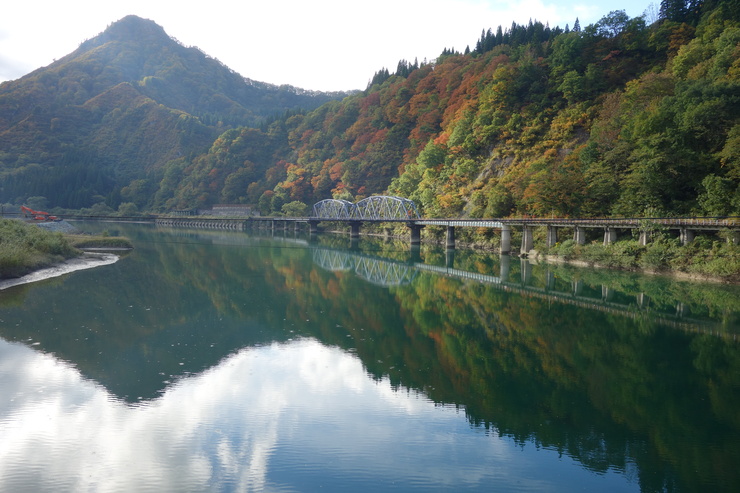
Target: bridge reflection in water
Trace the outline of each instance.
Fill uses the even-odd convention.
[[[545,300],[628,317],[634,319],[647,319],[660,324],[688,331],[708,333],[737,339],[737,335],[722,331],[719,323],[692,317],[683,303],[677,302],[674,314],[655,310],[645,294],[626,295],[607,285],[591,286],[580,280],[566,282],[556,281],[555,273],[546,266],[544,285],[536,286],[532,272],[533,266],[528,260],[504,255],[500,256],[499,275],[484,274],[453,268],[448,257],[448,266],[440,266],[417,262],[404,262],[360,252],[312,246],[314,263],[324,269],[331,271],[353,271],[358,277],[378,286],[390,287],[410,284],[421,271],[461,280],[485,284],[509,292]],[[512,264],[518,264],[518,275],[512,275]]]
[[[416,277],[418,271],[415,267],[396,261],[343,250],[334,250],[323,248],[313,248],[313,260],[315,264],[326,270],[333,271],[353,271],[359,277],[373,284],[386,287],[408,284]]]
[[[411,284],[421,272],[484,284],[505,291],[558,303],[566,304],[641,320],[646,320],[687,331],[707,333],[737,339],[738,334],[724,330],[720,322],[694,317],[688,308],[678,300],[674,310],[657,309],[646,294],[628,294],[620,292],[609,285],[592,286],[576,278],[570,282],[557,278],[553,269],[543,264],[544,278],[533,275],[533,264],[526,259],[504,255],[499,256],[498,275],[480,273],[454,268],[454,254],[447,253],[446,265],[434,265],[422,262],[418,250],[412,250],[409,261],[400,261],[353,249],[323,247],[299,237],[272,235],[250,235],[250,237],[285,243],[311,249],[313,262],[322,269],[334,272],[352,272],[360,278],[375,285],[387,288]],[[215,243],[244,244],[245,236],[212,232],[210,239]],[[186,233],[199,236],[205,233]]]

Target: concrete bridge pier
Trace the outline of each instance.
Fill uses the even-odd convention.
[[[319,232],[318,228],[319,222],[317,221],[310,221],[308,222],[309,228],[309,235],[315,235]]]
[[[361,222],[357,221],[354,221],[350,223],[350,238],[353,239],[359,239],[360,236]]]
[[[452,226],[447,226],[446,235],[446,249],[450,250],[454,250],[455,248],[455,228]]]
[[[573,239],[576,244],[580,245],[584,245],[585,243],[586,237],[585,232],[585,228],[577,226],[575,226],[574,231],[574,237]]]
[[[554,226],[548,225],[547,228],[546,244],[548,248],[554,247],[557,243],[557,228]]]
[[[520,251],[520,255],[527,255],[529,251],[533,249],[533,227],[524,225],[522,228],[522,241]]]
[[[415,224],[408,224],[410,231],[410,237],[411,235],[410,241],[411,245],[421,245],[421,231],[424,226]]]
[[[695,236],[695,232],[692,230],[685,228],[681,228],[680,231],[680,240],[682,245],[686,245],[692,241],[694,241],[693,240]]]
[[[610,244],[615,242],[617,239],[617,233],[615,228],[607,227],[604,230],[604,239],[603,244],[606,246]]]
[[[507,225],[502,225],[501,236],[500,255],[508,255],[511,250],[511,226]]]
[[[641,230],[639,234],[639,244],[642,246],[647,246],[650,240],[650,236],[648,232],[648,231]]]

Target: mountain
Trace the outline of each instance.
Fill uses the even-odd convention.
[[[538,22],[484,31],[474,50],[445,50],[434,63],[412,64],[402,60],[395,71],[379,70],[367,91],[276,122],[261,135],[234,131],[221,135],[209,152],[171,168],[173,180],[162,182],[155,200],[139,205],[160,210],[220,202],[256,203],[265,215],[298,210],[331,196],[354,200],[384,192],[413,199],[427,217],[588,216],[740,215],[740,15],[737,2],[718,0],[697,5],[683,0],[663,0],[661,17],[649,25],[642,17],[631,19],[622,11],[611,12],[593,25],[553,28]],[[259,141],[272,150],[258,155],[244,140]]]
[[[367,89],[308,109],[285,112],[287,93],[317,102],[316,96],[249,82],[193,48],[182,48],[153,23],[128,17],[53,65],[0,87],[0,201],[20,203],[25,200],[100,212],[143,210],[159,212],[224,203],[252,203],[265,214],[297,213],[319,200],[334,197],[357,200],[372,194],[389,193],[413,199],[426,217],[584,216],[740,215],[740,10],[733,0],[663,0],[659,17],[649,25],[643,17],[631,19],[622,11],[612,11],[593,25],[559,28],[536,22],[484,31],[473,49],[462,53],[447,49],[432,63],[400,62],[394,72],[381,68]],[[247,104],[252,90],[265,89],[259,103]],[[270,112],[283,115],[256,121]]]
[[[204,152],[221,132],[235,126],[256,126],[287,111],[310,110],[330,100],[346,97],[347,93],[326,93],[302,90],[291,86],[276,86],[246,79],[196,48],[183,47],[154,22],[129,15],[114,23],[99,35],[82,43],[74,52],[17,80],[0,84],[0,202],[20,202],[31,196],[47,197],[51,205],[73,208],[88,207],[103,197],[110,197],[133,180],[156,173],[170,160]]]

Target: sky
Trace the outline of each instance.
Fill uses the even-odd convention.
[[[72,52],[84,41],[102,32],[112,23],[130,14],[152,20],[185,46],[195,46],[245,77],[274,84],[288,84],[305,89],[326,91],[364,89],[375,73],[384,67],[394,72],[399,60],[434,60],[447,47],[463,52],[468,45],[473,49],[483,30],[536,20],[552,26],[572,26],[577,17],[582,27],[596,22],[611,10],[625,10],[630,19],[656,10],[660,0],[623,0],[617,4],[600,0],[374,0],[370,2],[351,2],[335,0],[223,0],[218,2],[199,0],[132,0],[104,3],[99,0],[38,0],[32,1],[5,2],[0,13],[0,82],[19,78]]]

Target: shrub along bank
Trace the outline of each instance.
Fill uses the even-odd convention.
[[[0,279],[20,277],[34,270],[52,265],[67,259],[81,255],[81,251],[74,248],[61,233],[48,231],[33,225],[10,219],[0,219]]]
[[[698,237],[688,245],[681,245],[679,239],[659,236],[645,246],[634,240],[623,240],[606,245],[595,243],[580,245],[569,239],[542,253],[569,261],[578,260],[605,267],[635,270],[640,269],[650,271],[674,271],[719,279],[730,282],[740,282],[740,246],[725,240],[706,237]]]
[[[108,236],[107,233],[97,236],[82,234],[66,234],[11,219],[0,219],[0,279],[17,278],[36,270],[56,264],[68,259],[81,256],[86,249],[133,249],[131,242],[126,238]]]

